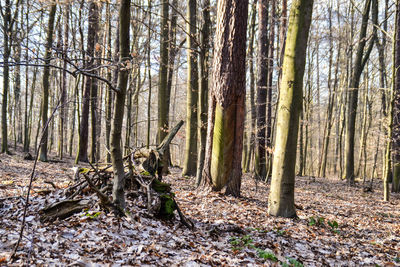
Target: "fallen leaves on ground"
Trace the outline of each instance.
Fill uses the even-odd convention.
[[[182,177],[179,169],[173,168],[165,180],[171,184],[181,209],[195,224],[195,231],[188,230],[177,220],[170,222],[160,221],[148,215],[145,209],[130,205],[128,209],[130,216],[118,219],[111,214],[107,214],[99,208],[95,195],[90,209],[74,215],[65,220],[43,223],[39,221],[38,211],[45,206],[62,199],[62,190],[72,183],[72,160],[58,163],[38,163],[38,169],[33,186],[33,194],[26,219],[26,229],[14,265],[68,265],[91,266],[95,264],[105,265],[168,266],[295,266],[358,266],[400,266],[400,223],[399,194],[394,194],[390,202],[382,201],[381,183],[375,183],[374,192],[364,193],[361,186],[349,187],[342,181],[323,178],[296,177],[296,193],[297,219],[276,218],[267,214],[269,185],[255,181],[246,174],[243,178],[241,198],[226,196],[217,192],[197,192],[193,186],[194,180]],[[25,161],[18,155],[11,156],[0,155],[0,242],[0,265],[10,264],[9,257],[18,237],[23,214],[24,198],[20,197],[26,191],[33,162]],[[52,181],[56,188],[44,181]]]

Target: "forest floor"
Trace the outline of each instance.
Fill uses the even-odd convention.
[[[260,182],[256,183],[250,176],[244,174],[242,186],[242,198],[235,198],[213,192],[206,194],[195,191],[193,179],[181,177],[179,169],[173,168],[165,180],[170,183],[182,212],[196,224],[192,232],[178,221],[164,222],[135,211],[136,207],[128,206],[132,215],[118,220],[111,214],[106,214],[95,204],[90,210],[76,214],[66,219],[45,223],[40,223],[38,212],[43,207],[60,199],[62,190],[73,183],[72,159],[56,163],[38,163],[31,204],[28,209],[26,229],[15,261],[11,264],[9,257],[18,237],[23,213],[24,199],[20,197],[27,187],[33,162],[23,160],[21,152],[12,156],[0,154],[0,266],[7,265],[18,266],[22,265],[93,266],[113,265],[154,266],[326,266],[400,266],[400,194],[392,194],[390,202],[382,202],[382,183],[376,180],[372,192],[364,192],[362,185],[348,187],[343,181],[323,178],[296,177],[296,193],[297,219],[286,219],[269,216],[267,212],[269,186]],[[57,189],[45,181],[54,181]]]

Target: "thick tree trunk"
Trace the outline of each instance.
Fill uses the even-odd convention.
[[[123,208],[125,208],[124,186],[125,180],[125,175],[123,163],[122,150],[121,146],[122,130],[124,111],[125,98],[129,72],[128,68],[120,67],[118,81],[118,91],[115,95],[115,101],[111,137],[111,156],[114,174],[113,191],[112,195],[114,203]],[[129,31],[130,29],[130,0],[121,0],[119,14],[119,24],[120,54],[119,61],[123,66],[129,63],[130,53],[129,47],[130,37]]]
[[[303,79],[306,57],[305,58],[308,36],[312,14],[313,0],[294,0],[292,5],[286,42],[279,102],[277,118],[277,130],[274,155],[272,176],[271,191],[269,197],[268,211],[270,215],[286,217],[296,217],[294,202],[295,172],[297,140],[298,135],[299,117],[302,106],[302,95]]]
[[[197,158],[197,112],[199,84],[198,73],[198,68],[197,43],[196,39],[197,37],[197,29],[196,25],[197,21],[197,0],[188,0],[187,13],[188,20],[187,27],[188,37],[187,35],[188,48],[187,52],[188,58],[187,92],[186,116],[185,149],[185,154],[182,175],[196,176]]]
[[[50,85],[49,83],[50,73],[50,66],[49,66],[52,53],[53,34],[54,30],[54,24],[56,9],[56,5],[54,2],[51,6],[49,17],[48,26],[47,38],[46,42],[45,63],[44,71],[43,76],[43,83],[42,106],[42,133],[43,137],[41,138],[42,142],[40,145],[40,155],[39,159],[42,161],[47,161],[47,154],[48,132],[48,126],[47,122],[48,118],[49,89]]]
[[[214,190],[220,190],[226,186],[226,194],[231,194],[235,196],[240,196],[240,189],[242,172],[241,167],[243,141],[244,117],[245,79],[246,35],[248,2],[236,0],[224,0],[218,2],[217,23],[214,48],[213,75],[213,86],[209,105],[206,155],[203,173],[203,181],[207,184],[211,184]]]

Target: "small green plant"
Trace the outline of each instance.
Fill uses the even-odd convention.
[[[317,224],[317,221],[312,215],[309,219],[309,223],[308,224],[309,226],[313,226]]]
[[[396,257],[395,259],[394,257],[394,262],[396,263],[400,263],[400,257]]]
[[[278,236],[282,236],[286,235],[287,232],[284,230],[280,230],[278,229],[275,231]]]
[[[279,261],[278,260],[278,258],[271,252],[267,251],[257,248],[256,250],[259,257],[267,260],[271,260],[275,262]]]
[[[332,220],[334,221],[328,221],[328,225],[332,228],[331,229],[333,232],[338,234],[339,232],[338,228],[339,226],[337,222],[338,221]]]
[[[237,237],[231,237],[230,241],[229,241],[232,246],[232,250],[236,251],[241,250],[242,250],[247,247],[250,248],[255,248],[255,245],[254,247],[253,243],[254,242],[250,235],[246,235],[239,238]]]
[[[84,214],[81,215],[87,217],[91,219],[96,219],[101,213],[100,211],[98,212],[93,213],[88,211],[87,209]]]
[[[287,258],[289,263],[292,265],[290,266],[297,267],[303,267],[303,264],[295,259],[291,258]]]
[[[295,259],[288,257],[287,258],[287,262],[280,262],[281,266],[284,267],[303,267],[303,264]]]

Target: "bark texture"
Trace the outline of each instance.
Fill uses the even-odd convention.
[[[306,57],[305,59],[308,36],[312,14],[313,0],[295,0],[292,4],[285,49],[279,102],[277,118],[277,130],[272,174],[271,191],[269,197],[268,211],[270,215],[286,217],[296,217],[294,202],[295,174],[297,141],[299,124],[299,117],[302,106],[302,95],[303,79]]]
[[[248,1],[232,0],[218,1],[217,14],[217,24],[214,47],[213,78],[211,97],[209,105],[209,122],[207,134],[207,140],[205,164],[203,172],[204,178],[212,186],[214,190],[220,190],[226,186],[226,194],[230,194],[236,196],[240,196],[240,190],[242,170],[241,166],[243,142],[245,85],[246,29],[247,25]]]
[[[120,61],[121,67],[119,71],[118,84],[118,91],[115,95],[115,101],[113,119],[113,123],[111,133],[111,157],[114,175],[113,192],[112,194],[114,203],[120,207],[125,208],[124,186],[125,180],[121,143],[125,101],[126,91],[129,73],[129,69],[127,68],[129,61],[129,54],[130,50],[129,48],[130,36],[129,32],[130,28],[130,0],[121,0],[119,14],[119,31]]]

